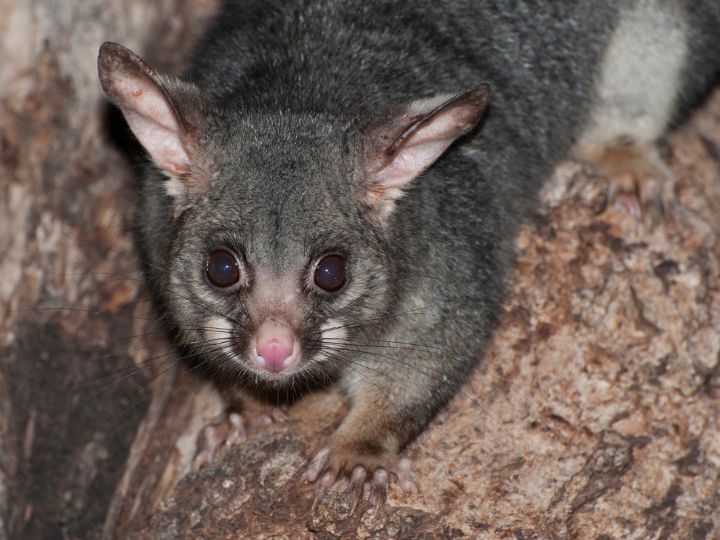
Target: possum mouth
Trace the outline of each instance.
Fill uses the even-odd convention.
[[[266,358],[258,354],[257,343],[253,336],[236,342],[231,349],[228,355],[238,370],[243,371],[250,376],[255,383],[272,383],[281,385],[289,383],[307,368],[312,355],[304,350],[301,343],[297,343],[293,348],[292,354],[288,357],[283,359],[277,359],[277,357]]]
[[[344,324],[336,319],[326,321],[311,332],[306,327],[298,331],[282,320],[270,317],[250,333],[242,332],[230,321],[220,316],[213,316],[206,321],[205,340],[209,347],[226,358],[225,367],[247,374],[256,383],[271,383],[275,385],[294,384],[293,380],[305,372],[309,380],[319,376],[324,379],[339,370],[340,361],[336,353],[339,343],[346,335]]]

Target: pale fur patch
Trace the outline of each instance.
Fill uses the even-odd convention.
[[[161,170],[166,179],[163,183],[166,193],[173,199],[174,213],[174,218],[176,218],[185,210],[192,205],[195,198],[208,190],[217,177],[217,173],[211,173],[209,164],[205,163],[191,164],[189,167],[190,172],[182,177],[172,174],[167,171]]]
[[[333,353],[344,348],[343,342],[347,336],[347,332],[343,322],[337,319],[330,319],[321,325],[320,330],[321,351],[317,358],[322,361],[335,364],[336,360],[326,358],[322,351],[325,350],[332,357]]]
[[[688,52],[686,23],[681,16],[680,8],[655,0],[640,0],[620,16],[620,22],[613,35],[604,56],[596,90],[597,98],[591,112],[589,125],[577,145],[577,153],[581,156],[596,153],[598,148],[607,147],[622,137],[640,146],[652,144],[662,135],[668,124],[680,86],[680,80]]]
[[[187,192],[186,186],[184,184],[180,179],[175,176],[169,176],[168,174],[168,179],[164,182],[164,186],[166,191],[169,196],[175,199],[179,199],[183,200],[186,196]]]
[[[336,319],[330,319],[322,324],[320,329],[321,331],[321,340],[328,340],[332,339],[334,343],[343,340],[347,337],[347,330],[343,325],[344,323]]]
[[[209,318],[203,332],[206,339],[211,342],[207,346],[212,349],[220,348],[223,353],[234,360],[238,359],[233,350],[231,343],[231,337],[233,329],[232,323],[225,318],[216,315]]]

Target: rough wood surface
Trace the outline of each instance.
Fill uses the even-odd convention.
[[[74,0],[0,0],[0,333],[0,538],[99,537],[105,521],[125,514],[107,511],[119,506],[118,487],[141,421],[147,422],[161,402],[173,370],[157,376],[175,363],[161,360],[143,363],[165,345],[159,334],[128,338],[153,331],[152,323],[139,318],[151,315],[143,298],[132,242],[134,182],[130,163],[118,146],[128,138],[101,96],[95,65],[99,43],[115,39],[144,52],[167,68],[178,68],[213,2]]]
[[[344,415],[344,404],[334,391],[312,395],[289,410],[289,422],[257,430],[215,462],[196,471],[192,465],[199,431],[223,408],[215,392],[184,369],[153,318],[132,248],[134,181],[123,128],[101,98],[94,65],[98,44],[107,39],[124,42],[164,68],[177,70],[215,2],[74,0],[0,1],[0,261],[0,538],[470,538],[719,538],[720,527],[720,91],[669,138],[668,159],[678,179],[679,210],[653,231],[604,205],[605,185],[577,164],[565,163],[544,192],[543,205],[520,234],[513,290],[493,346],[460,395],[407,450],[419,477],[421,493],[401,498],[393,491],[386,507],[377,510],[364,503],[350,516],[340,485],[312,510],[314,488],[301,480],[304,464]]]

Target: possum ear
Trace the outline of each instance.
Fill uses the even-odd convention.
[[[435,162],[455,140],[471,131],[482,118],[490,98],[490,85],[483,83],[455,96],[443,96],[415,101],[402,113],[382,122],[371,129],[370,153],[363,190],[363,199],[382,220],[393,210],[395,201],[401,197],[404,189],[417,177]]]
[[[112,102],[120,108],[130,128],[157,166],[171,178],[181,176],[188,172],[197,148],[196,126],[192,125],[193,116],[197,117],[197,102],[197,90],[191,85],[167,78],[162,78],[156,73],[138,56],[128,49],[118,44],[107,42],[100,47],[98,59],[98,74],[103,89]]]

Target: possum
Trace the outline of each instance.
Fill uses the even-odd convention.
[[[538,191],[560,160],[572,157],[589,162],[610,179],[610,199],[642,219],[661,216],[673,202],[673,180],[656,147],[668,127],[708,90],[720,71],[720,5],[715,1],[648,0],[593,2],[458,0],[446,1],[304,0],[225,2],[196,49],[188,70],[180,77],[160,75],[124,46],[107,42],[100,48],[98,66],[101,85],[147,153],[137,217],[148,282],[180,346],[196,353],[221,386],[243,393],[282,393],[337,380],[351,404],[348,415],[308,466],[307,478],[329,486],[340,476],[348,476],[357,493],[367,482],[381,500],[392,472],[403,490],[413,490],[414,477],[401,451],[460,389],[488,345],[502,307],[517,228],[536,209]]]

